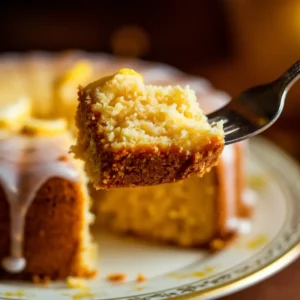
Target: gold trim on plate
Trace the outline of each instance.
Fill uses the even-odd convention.
[[[292,248],[281,256],[263,268],[259,270],[232,281],[224,284],[216,288],[212,287],[205,290],[193,292],[186,295],[169,298],[170,300],[197,299],[204,299],[217,296],[224,296],[233,293],[255,284],[265,279],[279,271],[293,262],[300,256],[300,242]]]

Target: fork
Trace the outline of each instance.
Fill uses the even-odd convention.
[[[235,97],[224,107],[207,115],[209,123],[212,124],[222,120],[224,125],[225,139],[225,145],[227,145],[247,139],[256,135],[262,132],[271,126],[279,117],[283,109],[287,93],[293,84],[300,76],[300,60],[295,63],[281,76],[276,80],[267,84],[254,87],[242,92],[239,96]]]

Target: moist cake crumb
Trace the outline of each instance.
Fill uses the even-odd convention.
[[[51,281],[51,280],[50,276],[45,276],[33,275],[32,278],[32,282],[35,284],[39,285],[48,286]]]
[[[126,274],[124,273],[112,273],[108,275],[107,278],[108,281],[119,283],[120,282],[124,282],[126,279]]]
[[[139,283],[146,281],[148,279],[141,273],[140,272],[137,276],[136,281]]]
[[[78,88],[79,103],[76,115],[76,125],[79,131],[76,146],[71,147],[76,156],[84,161],[87,173],[95,188],[109,188],[147,186],[178,181],[196,173],[201,176],[207,172],[216,165],[224,146],[224,134],[222,122],[210,126],[206,117],[199,106],[195,93],[190,87],[145,85],[143,81],[143,77],[132,69],[122,69],[111,76],[105,77],[82,88]]]
[[[217,251],[224,248],[225,244],[225,243],[226,242],[221,239],[214,239],[210,244],[210,246],[211,250],[216,251]]]

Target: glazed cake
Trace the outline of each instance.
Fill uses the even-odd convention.
[[[0,142],[0,245],[1,277],[10,278],[32,279],[36,277],[52,279],[63,279],[69,276],[75,276],[90,277],[96,274],[93,265],[95,258],[95,249],[89,231],[89,226],[92,220],[92,216],[89,211],[90,202],[86,186],[86,178],[83,172],[81,164],[73,159],[68,152],[72,138],[66,129],[66,123],[62,121],[47,121],[27,119],[18,132],[11,132],[8,127],[2,128]]]
[[[85,163],[87,174],[95,188],[115,188],[145,186],[174,182],[189,177],[192,173],[201,176],[210,170],[216,164],[224,146],[224,134],[221,122],[213,126],[209,124],[206,117],[201,110],[194,91],[188,87],[144,85],[143,76],[131,69],[122,69],[113,75],[98,80],[79,90],[79,103],[76,116],[76,123],[78,130],[77,144],[73,148],[76,157],[82,159]]]
[[[244,144],[239,144],[225,147],[217,166],[201,178],[193,176],[178,183],[165,184],[151,187],[126,188],[107,191],[97,191],[88,184],[81,162],[68,153],[69,148],[75,141],[77,134],[74,124],[77,101],[77,86],[87,84],[99,78],[116,72],[122,68],[132,68],[143,74],[146,84],[167,85],[178,83],[182,86],[189,85],[196,93],[202,109],[207,113],[226,104],[228,96],[212,87],[207,81],[197,77],[191,77],[169,66],[137,60],[126,60],[100,54],[89,54],[82,52],[69,52],[56,55],[45,53],[34,53],[22,55],[10,54],[0,56],[0,172],[1,176],[0,203],[0,255],[1,263],[0,274],[2,278],[15,278],[30,279],[36,275],[53,279],[62,279],[68,276],[90,277],[95,274],[93,260],[94,246],[88,230],[92,219],[89,209],[91,204],[88,191],[93,201],[93,209],[97,223],[95,229],[109,229],[121,234],[130,233],[149,239],[186,246],[209,246],[213,248],[222,248],[229,237],[239,232],[250,219],[252,203],[245,199],[244,169],[243,165],[244,153]],[[46,121],[55,117],[55,121]],[[125,206],[131,209],[120,209]]]

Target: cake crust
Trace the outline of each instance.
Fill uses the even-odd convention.
[[[191,154],[183,153],[175,146],[168,150],[158,150],[147,147],[137,147],[134,149],[123,149],[117,152],[110,152],[106,151],[102,152],[100,156],[102,168],[102,176],[101,181],[94,183],[102,188],[110,188],[143,186],[147,186],[175,182],[184,179],[195,172],[201,176],[217,163],[217,157],[222,153],[222,145],[216,142],[206,146],[200,151]],[[98,143],[98,149],[101,147]]]

